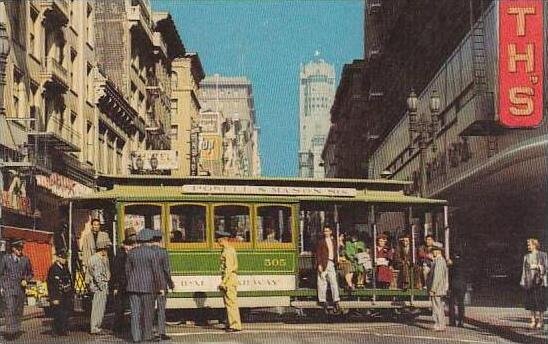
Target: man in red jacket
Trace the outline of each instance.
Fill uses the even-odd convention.
[[[340,303],[339,290],[335,265],[338,259],[338,245],[332,234],[332,230],[329,226],[325,226],[323,231],[324,237],[317,243],[316,250],[317,277],[318,297],[319,305],[322,306],[325,311],[327,311],[326,295],[327,291],[327,284],[329,283],[331,289],[332,297],[334,304],[335,312],[340,312]]]

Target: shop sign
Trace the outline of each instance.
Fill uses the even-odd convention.
[[[200,159],[204,161],[216,161],[222,159],[222,153],[221,136],[217,135],[201,135],[199,139],[199,151]]]
[[[175,170],[179,168],[178,155],[176,150],[143,150],[132,152],[130,157],[132,170],[140,172],[144,171],[167,170]]]
[[[543,118],[543,81],[544,65],[543,56],[544,52],[543,27],[543,9],[544,1],[534,0],[499,0],[499,122],[504,126],[511,128],[527,128],[539,126]]]
[[[82,196],[87,195],[93,193],[93,189],[71,179],[67,177],[53,172],[50,176],[38,175],[36,177],[36,181],[38,186],[42,187],[48,190],[55,195],[64,198],[69,198]]]
[[[1,202],[1,206],[9,209],[17,213],[29,216],[33,215],[30,198],[26,196],[26,191],[25,182],[16,174],[11,181],[9,185],[8,191],[0,190]]]

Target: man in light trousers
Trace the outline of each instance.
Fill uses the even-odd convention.
[[[104,316],[108,294],[108,285],[111,277],[108,256],[108,250],[111,245],[110,240],[101,240],[97,242],[96,248],[97,252],[90,257],[89,262],[88,270],[89,276],[89,288],[92,293],[93,291],[92,309],[90,323],[90,333],[96,335],[104,334],[104,332],[101,328]]]
[[[340,299],[335,263],[338,259],[338,254],[337,250],[338,246],[336,241],[333,237],[331,228],[329,226],[325,226],[323,233],[325,237],[317,243],[316,250],[316,258],[318,278],[317,276],[318,298],[319,304],[327,313],[327,301],[326,303],[327,284],[329,283],[331,290],[335,312],[339,313],[341,311],[339,303]]]
[[[441,244],[436,243],[432,248],[433,260],[432,266],[427,277],[427,287],[432,306],[434,325],[433,331],[444,331],[446,327],[445,314],[445,304],[443,299],[447,294],[449,285],[448,276],[448,270],[447,265],[442,253],[443,248]]]

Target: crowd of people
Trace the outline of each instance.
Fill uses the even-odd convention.
[[[341,311],[337,268],[342,271],[347,289],[352,290],[371,284],[379,288],[389,288],[395,285],[400,288],[426,288],[431,301],[435,331],[443,331],[446,325],[445,314],[445,298],[449,296],[450,325],[463,327],[466,278],[459,253],[445,258],[443,245],[430,236],[426,237],[415,256],[411,238],[407,236],[398,237],[399,246],[392,248],[388,235],[382,234],[377,236],[373,254],[355,231],[336,239],[330,226],[323,228],[323,237],[316,245],[316,258],[318,297],[319,304],[327,311],[327,288],[330,288],[335,313]],[[108,296],[113,295],[115,318],[113,329],[117,331],[128,331],[128,322],[125,316],[126,305],[131,309],[130,331],[133,342],[167,340],[165,311],[168,291],[175,288],[171,275],[168,253],[162,244],[162,234],[159,230],[143,229],[137,233],[131,229],[126,229],[123,243],[110,263],[109,254],[112,244],[107,233],[101,231],[100,220],[93,219],[89,231],[83,232],[80,244],[87,288],[93,295],[90,319],[90,333],[94,335],[106,334],[103,323]],[[0,292],[5,302],[5,327],[3,332],[5,340],[15,340],[21,333],[21,323],[26,295],[24,290],[34,277],[30,259],[23,254],[23,240],[12,240],[9,246],[9,251],[0,258]],[[540,244],[537,239],[531,238],[527,240],[528,252],[524,255],[521,285],[525,291],[525,308],[531,312],[530,328],[542,328],[546,302],[548,255],[540,249]],[[59,248],[47,276],[48,290],[53,319],[52,334],[60,336],[67,336],[74,290],[73,280],[67,265],[67,251]],[[222,250],[220,257],[221,281],[219,286],[227,311],[227,332],[235,332],[242,330],[237,298],[238,273],[238,261],[236,252],[231,243],[231,233],[220,230],[215,232]],[[155,317],[157,325],[155,335],[153,329]]]

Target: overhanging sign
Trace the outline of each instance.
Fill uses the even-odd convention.
[[[525,128],[539,126],[543,118],[543,69],[544,65],[543,56],[544,52],[543,33],[543,1],[537,0],[499,0],[499,122],[504,126],[512,128]]]
[[[229,185],[183,185],[183,193],[217,194],[255,195],[273,195],[304,196],[315,196],[338,197],[356,197],[356,189],[352,188],[325,188],[303,187],[287,187],[265,186],[230,185]]]

